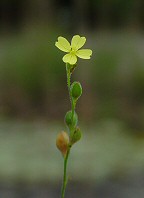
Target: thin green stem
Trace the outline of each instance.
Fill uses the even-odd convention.
[[[67,80],[67,84],[69,93],[69,95],[71,103],[72,117],[72,121],[73,123],[73,119],[75,108],[75,103],[72,96],[70,89],[71,83],[71,74],[70,69],[68,64],[66,64]]]
[[[70,101],[72,99],[70,90],[71,82],[71,76],[70,69],[68,64],[66,64],[66,68],[67,78],[67,84],[69,93]]]
[[[68,150],[64,159],[64,168],[63,181],[62,190],[61,194],[61,198],[64,198],[65,196],[65,192],[67,184],[68,179],[67,176],[67,167],[68,159],[70,152],[71,145],[70,147],[69,145]]]
[[[65,157],[64,158],[64,166],[63,181],[61,194],[61,198],[64,198],[65,196],[65,192],[68,180],[67,175],[67,167],[69,155],[70,154],[71,144],[69,144],[67,152]],[[72,96],[71,92],[70,88],[71,90],[71,75],[70,68],[69,66],[71,65],[66,64],[67,81],[67,83],[68,89],[70,101],[71,102],[72,118],[71,117],[73,123],[73,119],[75,110],[75,103]],[[73,129],[70,129],[70,135],[73,131]]]

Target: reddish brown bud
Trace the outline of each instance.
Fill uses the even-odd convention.
[[[60,133],[59,133],[56,139],[56,145],[59,150],[60,150],[64,157],[66,155],[69,143],[69,137],[67,133],[63,131]]]

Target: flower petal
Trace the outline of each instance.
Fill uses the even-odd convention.
[[[61,51],[68,52],[72,49],[71,48],[70,43],[66,40],[68,39],[64,39],[66,38],[60,36],[59,38],[58,36],[58,42],[55,43],[55,46],[59,48]]]
[[[70,63],[68,64],[73,65],[77,62],[77,58],[75,54],[74,54],[68,53],[70,54],[66,54],[63,58],[63,61],[66,63]]]
[[[77,50],[81,48],[85,43],[86,42],[86,38],[85,37],[81,37],[78,35],[74,35],[76,36],[73,36],[71,43],[71,45],[72,49],[76,51]]]
[[[88,49],[81,49],[83,50],[78,50],[76,53],[76,54],[79,58],[86,59],[90,59],[90,57],[92,54],[92,50]]]

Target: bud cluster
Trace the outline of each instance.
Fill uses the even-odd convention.
[[[67,126],[69,133],[65,132],[64,131],[58,134],[56,141],[57,148],[60,150],[64,157],[65,157],[69,147],[70,147],[75,143],[81,139],[81,131],[79,127],[77,126],[78,122],[78,116],[76,112],[75,111],[76,104],[78,100],[82,94],[82,87],[80,83],[81,82],[74,81],[70,86],[70,83],[68,83],[69,92],[72,108],[72,110],[68,111],[65,115],[64,119],[65,123]],[[67,82],[70,82],[70,77],[72,73],[76,66],[77,65],[72,65],[68,64],[67,67],[67,75],[69,79],[68,79],[69,81]],[[68,75],[69,73],[69,77]]]

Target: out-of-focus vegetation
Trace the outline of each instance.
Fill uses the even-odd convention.
[[[80,34],[88,37],[87,46],[93,49],[93,55],[91,61],[85,63],[79,60],[79,66],[76,71],[83,82],[84,90],[83,96],[79,104],[79,110],[82,120],[90,121],[94,121],[105,118],[116,118],[122,120],[132,128],[137,130],[142,131],[144,127],[144,60],[143,56],[144,46],[144,38],[142,33],[144,17],[143,13],[144,3],[140,0],[123,1],[123,0],[116,1],[112,0],[107,2],[96,0],[85,1],[85,4],[80,1],[72,1],[68,0],[58,1],[55,0],[29,1],[8,0],[0,2],[0,86],[1,90],[0,95],[0,115],[2,118],[7,117],[19,118],[44,117],[49,120],[60,119],[67,110],[68,106],[65,83],[65,67],[61,60],[62,55],[54,46],[57,36],[62,35],[70,39],[73,34]]]
[[[1,70],[0,74],[1,84],[1,115],[10,116],[18,116],[20,115],[28,117],[32,115],[36,115],[37,116],[42,113],[49,112],[49,116],[56,111],[56,106],[57,94],[54,92],[60,91],[62,87],[62,78],[64,82],[64,67],[62,67],[62,63],[60,60],[60,56],[55,49],[54,43],[56,36],[55,32],[54,36],[52,31],[50,35],[46,30],[46,32],[36,31],[24,36],[18,36],[11,38],[2,38],[1,50]],[[52,103],[55,104],[55,108],[52,107]],[[53,108],[50,110],[48,107]]]
[[[118,33],[119,32],[107,33],[99,32],[97,33],[88,33],[88,44],[93,50],[93,56],[90,62],[83,63],[82,59],[79,62],[79,66],[77,69],[77,73],[83,82],[84,90],[83,96],[79,104],[79,110],[83,120],[92,121],[105,118],[116,118],[122,120],[132,128],[135,129],[142,130],[144,126],[144,69],[144,63],[143,52],[144,48],[142,35],[133,33],[132,34],[124,32]],[[68,108],[65,81],[65,67],[61,60],[63,54],[58,52],[54,45],[55,40],[58,34],[53,31],[41,31],[35,30],[24,35],[3,39],[1,43],[0,76],[1,94],[0,92],[1,104],[1,116],[23,117],[28,118],[32,116],[41,117],[46,117],[46,119],[60,119],[60,118]]]
[[[29,182],[39,182],[43,181],[54,182],[58,181],[62,175],[62,163],[60,163],[61,157],[55,146],[55,138],[58,132],[64,129],[62,125],[65,112],[69,110],[69,105],[66,83],[65,65],[62,61],[63,52],[58,51],[54,45],[58,36],[65,36],[69,41],[74,34],[79,34],[87,38],[86,47],[93,50],[93,57],[88,61],[79,60],[74,77],[75,80],[79,79],[83,87],[83,94],[79,101],[77,110],[79,113],[80,121],[83,126],[83,137],[81,142],[75,146],[75,150],[71,155],[70,160],[71,160],[69,169],[72,173],[74,180],[91,181],[94,187],[95,182],[102,182],[111,178],[122,178],[124,182],[126,176],[131,179],[130,175],[134,175],[131,180],[132,183],[136,175],[143,175],[144,159],[143,155],[144,149],[144,39],[143,31],[144,27],[144,1],[140,0],[117,0],[105,1],[95,0],[83,1],[79,0],[75,1],[69,0],[35,0],[24,1],[14,0],[1,0],[0,3],[0,182],[4,183],[24,181]],[[140,197],[135,191],[134,198]],[[15,196],[8,194],[9,198]],[[128,197],[128,192],[126,192],[126,197]],[[142,189],[141,196],[144,194]],[[119,195],[120,190],[117,190]]]

